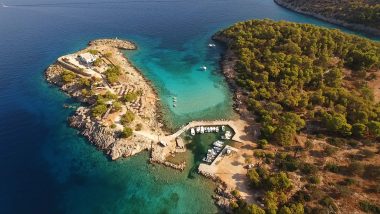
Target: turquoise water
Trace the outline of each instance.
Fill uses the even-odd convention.
[[[203,37],[188,41],[182,45],[181,50],[163,48],[159,46],[158,42],[150,40],[139,41],[139,50],[126,53],[127,57],[143,72],[146,77],[153,81],[155,87],[159,93],[164,114],[164,119],[168,128],[176,128],[192,120],[201,119],[219,119],[232,117],[233,113],[231,108],[232,104],[231,94],[226,83],[222,77],[219,65],[220,55],[223,47],[209,48],[207,44],[212,43],[208,34],[207,37]],[[173,106],[173,97],[177,98],[176,107]],[[206,72],[199,68],[206,65]]]
[[[153,0],[91,1],[79,0],[67,2],[60,0],[4,0],[9,8],[0,8],[0,168],[0,213],[213,213],[218,212],[211,199],[213,187],[209,181],[190,173],[191,167],[181,173],[162,167],[147,164],[147,153],[125,160],[111,161],[68,126],[66,119],[73,111],[62,107],[63,103],[76,103],[44,81],[43,70],[59,56],[84,48],[89,40],[104,37],[115,37],[131,39],[139,45],[139,51],[126,53],[135,65],[150,79],[157,90],[164,108],[164,118],[169,127],[177,127],[188,121],[203,118],[226,118],[232,116],[231,95],[219,72],[218,62],[222,47],[211,49],[207,47],[213,33],[235,22],[255,18],[268,18],[310,23],[331,27],[337,27],[289,11],[277,6],[270,0],[179,0],[157,1]],[[189,163],[195,163],[210,139],[199,139],[200,145],[185,157]],[[172,95],[177,96],[178,104],[174,109],[170,100]],[[209,68],[205,73],[197,69],[204,64]]]

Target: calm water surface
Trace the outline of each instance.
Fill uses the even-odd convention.
[[[85,47],[89,40],[102,37],[115,37],[131,39],[138,44],[140,50],[126,53],[137,67],[151,80],[158,91],[164,108],[166,124],[171,127],[177,127],[193,119],[208,118],[227,118],[233,116],[231,107],[232,103],[230,94],[220,72],[218,64],[222,47],[211,49],[207,47],[213,33],[235,22],[255,18],[282,19],[334,27],[311,18],[294,13],[279,7],[270,0],[131,0],[119,1],[89,0],[56,1],[26,0],[3,0],[9,7],[0,9],[0,187],[0,213],[213,213],[218,212],[211,199],[213,187],[210,182],[198,176],[189,176],[191,167],[181,173],[158,166],[146,165],[147,153],[129,159],[111,162],[100,152],[76,134],[76,131],[68,127],[66,121],[72,110],[62,108],[62,104],[74,102],[54,87],[50,86],[44,81],[43,70],[58,57]],[[178,101],[177,107],[173,109],[171,96],[176,96]],[[187,155],[189,163],[194,162],[194,155]],[[205,72],[198,69],[204,64],[209,69]]]

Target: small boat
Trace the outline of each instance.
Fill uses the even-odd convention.
[[[225,136],[226,139],[231,139],[232,135],[230,131],[226,131]]]
[[[195,131],[194,128],[191,128],[191,135],[195,136],[193,135],[195,135]]]
[[[219,127],[216,127],[216,132],[219,132]]]
[[[176,104],[174,102],[173,107],[176,107]]]
[[[219,147],[223,147],[223,144],[225,144],[221,141],[216,141],[212,144],[215,146]]]
[[[207,69],[207,67],[203,65],[203,66],[200,67],[201,70],[206,71]]]
[[[200,129],[200,133],[204,133],[204,131],[205,131],[203,126],[201,126]]]
[[[196,133],[199,133],[200,131],[200,127],[196,127]]]
[[[222,131],[225,131],[225,126],[222,126]]]
[[[216,45],[212,43],[208,44],[208,47],[215,47]]]

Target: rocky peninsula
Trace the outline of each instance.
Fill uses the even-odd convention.
[[[160,136],[166,136],[159,118],[158,99],[156,92],[150,84],[142,75],[128,60],[121,51],[137,49],[136,45],[128,41],[117,39],[100,39],[89,42],[88,47],[75,53],[59,57],[56,62],[46,69],[45,75],[48,82],[57,86],[66,93],[77,100],[82,104],[68,120],[71,127],[78,129],[80,134],[87,138],[91,143],[106,154],[113,160],[134,155],[148,149],[151,153],[151,162],[157,162],[173,168],[183,170],[185,163],[175,164],[166,161],[167,157],[177,150],[175,141],[165,142],[159,140]]]

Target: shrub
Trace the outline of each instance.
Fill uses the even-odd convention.
[[[75,80],[76,76],[75,73],[68,70],[64,70],[61,75],[62,79],[65,84],[71,83]]]
[[[113,102],[112,110],[113,112],[117,112],[121,110],[122,108],[122,104],[119,102]]]
[[[252,186],[258,188],[256,187],[260,187],[261,183],[261,179],[259,174],[257,173],[256,169],[250,169],[249,171],[248,169],[247,175],[248,177],[251,182]]]
[[[292,184],[290,180],[284,172],[279,172],[281,173],[277,173],[271,176],[270,176],[266,182],[266,188],[270,190],[282,191],[290,189],[292,186]]]
[[[301,166],[301,172],[304,174],[315,174],[318,170],[318,169],[315,165],[308,163],[303,163]]]
[[[93,49],[89,49],[91,50],[88,50],[88,52],[94,55],[98,54],[100,52],[98,51]]]
[[[328,137],[327,142],[332,145],[337,147],[341,147],[345,146],[346,143],[344,139],[340,138],[329,138]]]
[[[308,150],[312,150],[314,146],[314,144],[312,140],[308,139],[305,143],[305,149]]]
[[[123,115],[122,115],[120,120],[121,124],[125,125],[131,123],[135,118],[135,116],[133,112],[129,111],[128,111]]]
[[[93,63],[94,66],[100,66],[102,62],[101,58],[97,58]]]
[[[262,139],[257,142],[259,150],[260,149],[265,149],[266,145],[268,145],[268,141],[266,139]]]
[[[331,156],[336,153],[338,149],[336,147],[330,146],[326,145],[328,146],[325,146],[324,150],[324,154],[327,156]]]
[[[373,136],[375,137],[379,137],[380,135],[380,122],[374,121],[370,121],[368,124],[369,133]]]
[[[132,137],[133,131],[131,128],[127,127],[125,127],[121,133],[121,137],[124,138],[129,138],[131,135]]]
[[[334,201],[331,197],[327,196],[325,197],[318,202],[321,204],[321,205],[333,210],[336,211],[338,210],[338,208],[334,202]]]
[[[343,182],[341,183],[344,185],[349,186],[353,185],[357,183],[357,180],[356,180],[352,178],[345,178]]]
[[[351,162],[347,167],[347,172],[351,175],[356,175],[360,176],[364,173],[365,167],[364,169],[364,165],[359,162],[355,161]]]
[[[124,101],[127,102],[133,102],[137,100],[138,96],[138,94],[134,92],[128,92],[128,93],[124,95]]]
[[[360,201],[359,204],[360,209],[364,211],[364,212],[377,214],[380,213],[380,207],[368,201]]]
[[[107,106],[104,104],[100,104],[96,105],[95,107],[93,107],[91,111],[92,115],[92,116],[96,117],[100,117],[104,114],[105,114],[107,110]]]
[[[347,187],[342,185],[336,185],[336,190],[339,198],[340,197],[347,197],[351,195],[352,195],[352,191]]]
[[[139,122],[136,126],[136,129],[134,130],[138,131],[142,130],[143,125],[140,123]]]
[[[248,213],[253,214],[265,214],[265,211],[261,208],[258,206],[254,204],[250,204],[252,205],[248,206]]]
[[[308,179],[309,182],[313,184],[319,184],[320,182],[320,177],[316,175],[312,175],[314,176],[309,176]]]
[[[376,181],[380,183],[380,167],[379,165],[375,165],[371,164],[365,167],[365,178]]]
[[[293,201],[302,203],[303,205],[306,201],[307,202],[311,200],[311,196],[308,192],[301,190],[297,192],[293,195]]]
[[[327,170],[334,173],[340,173],[341,169],[341,167],[333,163],[327,163],[325,166],[325,170]]]
[[[104,73],[108,82],[111,84],[113,84],[117,82],[119,78],[120,73],[121,75],[120,67],[116,66],[115,66],[113,67],[112,67],[106,70]]]
[[[367,127],[363,124],[359,123],[354,123],[356,124],[353,124],[352,128],[352,132],[353,136],[360,138],[364,137],[366,134]]]

